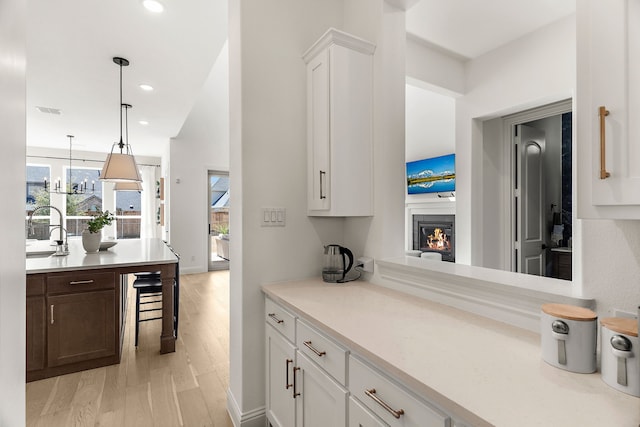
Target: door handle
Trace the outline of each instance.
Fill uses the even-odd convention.
[[[600,179],[605,179],[610,177],[610,173],[606,169],[605,155],[606,155],[605,129],[605,117],[609,115],[609,111],[603,106],[599,106],[600,132]]]
[[[298,392],[297,391],[296,372],[302,368],[299,367],[293,367],[293,397],[294,399],[298,396],[301,394]]]
[[[320,182],[319,180],[320,190],[320,199],[326,199],[326,197],[323,192],[324,182],[324,177],[326,174],[326,172],[321,170],[319,172],[319,176]]]
[[[289,364],[294,362],[290,359],[286,359],[286,370],[285,389],[289,390],[288,389],[293,385],[291,384],[289,384]]]
[[[50,306],[50,322],[53,326],[54,322],[54,306],[52,303]]]

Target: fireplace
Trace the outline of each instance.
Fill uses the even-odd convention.
[[[441,254],[443,261],[455,262],[455,215],[413,215],[413,226],[412,230],[413,236],[413,249],[425,252],[436,252]]]

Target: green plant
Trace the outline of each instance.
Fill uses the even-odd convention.
[[[93,216],[87,223],[87,226],[90,233],[96,233],[100,231],[103,227],[110,224],[115,219],[113,215],[108,211],[97,211],[97,214]]]
[[[218,232],[220,234],[229,234],[229,225],[225,223],[220,223],[218,224],[217,224],[213,227],[214,231]]]

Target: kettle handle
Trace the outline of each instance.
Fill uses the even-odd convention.
[[[345,278],[347,273],[349,272],[353,265],[354,258],[353,254],[348,248],[340,246],[340,253],[347,256],[348,260],[348,265],[345,269],[343,275],[343,281]]]

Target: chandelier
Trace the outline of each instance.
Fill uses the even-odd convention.
[[[88,192],[91,194],[95,192],[95,181],[91,181],[91,191],[88,190],[88,180],[86,179],[77,183],[72,182],[72,143],[73,135],[66,135],[69,139],[69,159],[68,178],[66,184],[66,189],[63,190],[62,183],[60,178],[59,178],[49,185],[46,176],[44,180],[44,187],[46,191],[56,194],[65,194],[69,195],[78,194],[84,194]]]

